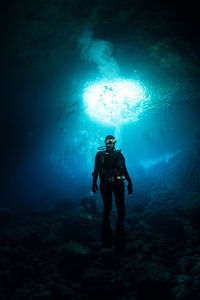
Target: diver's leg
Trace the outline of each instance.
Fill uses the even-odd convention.
[[[110,185],[105,183],[100,183],[100,190],[104,205],[103,218],[105,220],[109,220],[109,216],[112,208],[112,189]]]
[[[118,213],[118,222],[123,223],[124,218],[125,214],[125,205],[124,194],[125,186],[124,188],[124,183],[123,181],[119,181],[118,183],[117,181],[114,187],[114,192],[116,205]]]
[[[104,203],[103,220],[102,232],[101,234],[102,246],[105,248],[109,248],[113,246],[113,235],[111,227],[109,218],[110,212],[112,208],[112,190],[109,184],[100,184],[100,189],[102,197]]]
[[[114,241],[115,249],[117,252],[121,252],[125,249],[126,245],[126,237],[123,224],[125,212],[124,195],[124,190],[125,190],[123,181],[119,181],[121,182],[116,182],[116,184],[114,190],[115,199],[118,213],[118,219],[116,223],[115,232],[115,237]]]

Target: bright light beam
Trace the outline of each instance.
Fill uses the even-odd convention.
[[[146,95],[145,90],[138,82],[133,80],[118,79],[112,82],[108,81],[92,82],[88,84],[85,88],[83,96],[86,110],[89,116],[94,119],[98,121],[109,125],[113,125],[120,124],[137,121],[138,115],[142,112],[143,108],[143,104],[146,99]]]

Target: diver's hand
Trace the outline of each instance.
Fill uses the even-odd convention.
[[[128,194],[131,195],[132,195],[133,190],[132,189],[132,184],[133,183],[129,182],[127,188],[128,190]]]
[[[97,183],[93,183],[92,188],[93,193],[97,194],[96,193],[96,192],[98,189]]]

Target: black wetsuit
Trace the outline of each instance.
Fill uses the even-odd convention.
[[[118,214],[118,221],[123,222],[125,212],[124,197],[124,179],[128,180],[129,186],[129,192],[132,193],[132,184],[131,179],[127,171],[125,164],[125,160],[120,150],[114,150],[110,151],[101,151],[97,152],[95,159],[95,165],[93,175],[93,185],[97,183],[98,174],[100,178],[100,190],[104,204],[104,211],[103,216],[105,220],[109,219],[109,215],[112,208],[112,192],[114,192],[115,200],[117,208]]]

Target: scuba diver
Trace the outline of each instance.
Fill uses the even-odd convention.
[[[125,246],[125,235],[123,227],[123,224],[125,212],[124,193],[125,189],[124,180],[128,180],[128,194],[131,195],[132,193],[132,182],[130,177],[126,168],[124,156],[122,155],[121,150],[116,150],[115,148],[116,140],[114,136],[108,135],[105,139],[105,146],[99,148],[95,158],[94,172],[92,173],[93,179],[92,190],[95,194],[98,188],[97,183],[98,174],[100,178],[100,190],[104,205],[103,216],[102,243],[103,247],[109,248],[113,246],[113,242],[115,245],[115,249],[121,251]],[[116,223],[116,230],[115,239],[113,239],[112,230],[111,230],[109,217],[112,207],[112,193],[114,193],[115,199],[118,215],[118,219]]]

